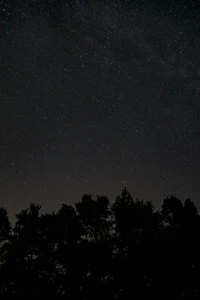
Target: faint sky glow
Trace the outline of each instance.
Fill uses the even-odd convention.
[[[1,2],[0,75],[0,190],[1,205],[6,207],[11,215],[28,206],[30,202],[41,203],[44,210],[51,211],[58,208],[64,202],[71,204],[79,200],[83,193],[105,194],[113,199],[125,185],[134,196],[146,200],[151,200],[158,206],[167,195],[172,194],[184,199],[188,197],[199,205],[200,122],[199,87],[200,59],[199,54],[199,24],[196,13],[198,7],[192,7],[188,1],[174,1],[169,6],[163,1],[108,1],[88,1],[74,1],[71,6],[64,1],[61,9],[52,1],[36,2],[31,6],[29,0],[24,9],[15,6],[8,0]]]

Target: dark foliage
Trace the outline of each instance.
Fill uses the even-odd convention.
[[[161,211],[155,211],[151,203],[133,199],[130,193],[124,188],[120,196],[116,198],[115,203],[110,203],[106,196],[97,196],[95,201],[91,195],[84,195],[79,203],[74,207],[63,204],[58,212],[50,214],[40,214],[40,205],[31,204],[28,209],[19,212],[14,228],[11,227],[5,208],[0,208],[0,277],[0,296],[56,296],[63,295],[70,299],[140,299],[152,297],[156,299],[168,299],[172,297],[179,299],[199,299],[200,293],[200,247],[199,243],[200,223],[200,217],[194,203],[188,199],[184,202],[173,196],[164,199]]]

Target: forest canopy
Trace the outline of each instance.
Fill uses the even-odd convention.
[[[151,297],[158,299],[168,299],[173,296],[177,299],[197,299],[200,295],[200,248],[199,244],[200,218],[197,208],[190,199],[182,201],[173,196],[164,199],[160,210],[155,210],[152,203],[136,199],[124,188],[120,195],[112,202],[105,196],[98,196],[94,200],[91,194],[85,194],[80,201],[73,206],[65,204],[56,212],[43,214],[39,213],[42,206],[34,204],[16,215],[16,223],[12,227],[5,208],[0,208],[0,239],[1,243],[0,254],[0,278],[0,295],[25,296],[54,296],[65,295],[70,299],[143,299]]]

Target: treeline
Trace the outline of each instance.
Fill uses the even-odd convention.
[[[40,214],[40,206],[33,204],[27,209],[16,215],[17,219],[15,225],[11,226],[5,208],[0,208],[0,296],[36,296],[47,297],[64,295],[69,299],[93,300],[98,299],[151,299],[200,299],[200,217],[194,203],[188,199],[183,202],[173,196],[164,199],[161,210],[156,211],[151,203],[133,199],[130,193],[125,188],[112,204],[106,196],[97,196],[95,200],[89,195],[84,195],[81,200],[73,206],[64,204],[56,213],[48,214]]]

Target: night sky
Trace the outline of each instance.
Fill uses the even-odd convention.
[[[135,198],[152,201],[158,207],[165,197],[172,194],[184,200],[188,197],[200,206],[200,23],[198,1],[155,1],[88,1],[84,0],[70,1],[37,0],[21,1],[0,1],[0,206],[4,206],[11,216],[29,206],[30,202],[39,203],[43,206],[43,211],[57,210],[62,203],[73,204],[81,199],[83,193],[104,194],[114,199],[125,185]]]

